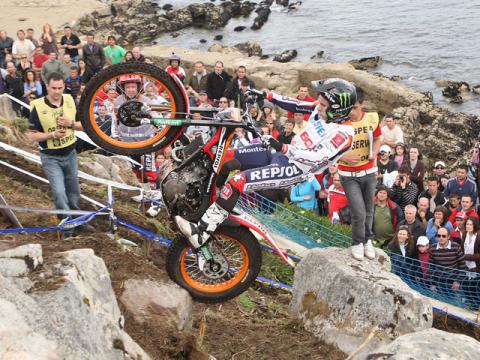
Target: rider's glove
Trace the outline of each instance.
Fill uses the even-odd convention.
[[[283,144],[274,138],[270,135],[263,135],[261,139],[262,139],[262,144],[266,147],[270,147],[274,149],[278,152],[282,152]]]

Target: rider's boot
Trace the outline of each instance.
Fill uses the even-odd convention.
[[[189,242],[194,249],[197,249],[204,245],[211,235],[216,229],[228,216],[228,211],[225,210],[216,203],[213,203],[206,211],[200,220],[197,224],[188,221],[179,216],[175,216],[175,221],[179,229],[187,238]]]

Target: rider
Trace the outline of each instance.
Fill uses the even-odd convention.
[[[354,86],[345,80],[332,78],[322,81],[313,81],[312,84],[318,94],[318,100],[314,102],[305,102],[292,98],[282,96],[269,92],[267,99],[289,111],[311,114],[306,127],[294,137],[290,145],[282,143],[270,136],[262,136],[262,145],[251,145],[235,151],[235,157],[241,170],[223,186],[218,199],[205,212],[198,224],[191,223],[176,215],[175,220],[180,230],[188,239],[193,248],[198,249],[207,241],[215,230],[226,218],[236,205],[241,193],[267,189],[286,187],[302,181],[313,174],[321,172],[331,164],[337,161],[351,146],[354,133],[353,127],[341,124],[349,119],[349,115],[356,101],[356,91]],[[203,267],[205,263],[201,248],[197,253],[199,267]],[[276,151],[274,153],[264,148],[268,146]]]

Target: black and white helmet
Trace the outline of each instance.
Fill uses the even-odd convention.
[[[326,110],[327,120],[333,122],[342,123],[348,120],[350,113],[357,100],[357,96],[355,86],[349,82],[345,80],[337,78],[328,78],[330,79],[312,81],[312,87],[329,102],[329,106]]]

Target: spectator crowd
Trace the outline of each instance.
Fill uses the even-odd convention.
[[[478,207],[479,161],[479,147],[474,145],[467,163],[458,165],[451,175],[442,159],[424,160],[421,145],[409,143],[393,114],[386,114],[382,120],[380,149],[377,160],[377,185],[375,196],[371,200],[374,205],[373,229],[375,244],[392,252],[395,266],[401,276],[427,282],[433,291],[453,290],[458,292],[466,282],[478,290],[480,266],[480,239],[476,241],[479,224]],[[116,44],[115,37],[109,36],[104,46],[95,40],[94,34],[87,34],[84,44],[70,26],[65,26],[59,40],[49,24],[45,24],[38,39],[33,29],[18,30],[14,40],[4,31],[0,31],[0,94],[6,93],[26,104],[45,95],[47,80],[52,73],[62,74],[65,84],[65,93],[71,94],[77,105],[86,85],[94,75],[107,66],[127,62],[151,63],[138,46],[129,51]],[[234,107],[246,110],[246,92],[255,86],[245,66],[239,66],[233,75],[225,71],[223,61],[217,61],[210,73],[201,61],[195,62],[190,72],[184,69],[180,58],[173,54],[165,70],[185,83],[194,119],[201,119],[205,109]],[[263,195],[274,201],[289,201],[320,216],[327,216],[332,223],[350,224],[350,214],[347,198],[341,184],[337,165],[332,165],[325,171],[287,190],[270,190]],[[260,105],[251,107],[251,114],[264,134],[268,134],[288,145],[296,133],[305,128],[308,117],[301,113],[282,113],[268,100]],[[138,177],[155,189],[172,166],[171,149],[167,148],[154,154],[148,154],[136,160],[143,162],[144,170],[134,169]],[[109,135],[115,135],[115,105],[121,95],[116,87],[106,86],[94,108],[99,126]],[[151,83],[142,81],[142,95],[152,104],[168,103],[169,97],[165,91]],[[254,141],[242,128],[237,128],[231,146],[236,150]],[[300,100],[313,101],[308,86],[301,84],[295,97]],[[190,128],[187,134],[192,140],[198,136],[208,136],[209,127]],[[430,273],[428,264],[444,265],[448,270],[441,276]],[[28,116],[28,110],[14,102],[13,106],[18,115]],[[470,277],[466,278],[456,270],[467,270]],[[479,300],[471,306],[478,307]],[[418,259],[415,265],[410,259]]]

